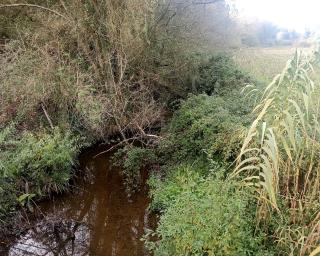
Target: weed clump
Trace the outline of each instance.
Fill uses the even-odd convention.
[[[233,159],[240,148],[245,128],[250,119],[250,112],[247,105],[244,100],[233,101],[240,96],[240,93],[228,95],[229,98],[219,96],[197,95],[192,96],[182,103],[180,109],[174,113],[173,117],[167,129],[168,136],[162,143],[163,151],[174,161],[188,160],[193,161],[199,158],[206,159],[208,155],[217,156],[225,161]]]
[[[153,201],[152,206],[159,209],[160,208],[162,213],[156,233],[150,233],[148,239],[153,236],[160,237],[159,241],[147,243],[148,247],[154,251],[155,255],[270,255],[274,255],[264,249],[262,234],[255,234],[254,215],[245,191],[239,190],[237,182],[224,181],[217,174],[223,170],[215,170],[205,176],[199,174],[201,171],[194,167],[188,166],[179,166],[174,169],[170,170],[168,175],[162,183],[155,176],[150,183],[152,189]]]
[[[198,94],[200,93],[210,95],[216,94],[217,95],[221,95],[228,92],[240,87],[251,82],[252,78],[240,69],[236,65],[231,58],[226,55],[221,54],[211,56],[207,61],[202,61],[198,67],[198,71],[193,87],[193,93]]]
[[[63,132],[57,129],[51,132],[34,133],[27,132],[17,137],[17,134],[12,125],[2,130],[0,136],[0,146],[2,150],[0,152],[0,192],[1,196],[0,213],[0,219],[4,224],[14,212],[18,203],[24,205],[26,200],[40,198],[48,195],[53,192],[58,193],[66,189],[73,172],[73,167],[76,163],[76,158],[79,152],[80,140],[76,137],[71,135],[70,132]]]
[[[157,157],[153,149],[139,147],[135,146],[125,146],[124,148],[120,149],[115,153],[114,158],[114,165],[121,167],[121,171],[124,177],[125,184],[128,192],[132,193],[138,190],[141,184],[141,172],[143,168],[150,167],[157,162]]]

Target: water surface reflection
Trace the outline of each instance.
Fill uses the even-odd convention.
[[[110,161],[111,154],[105,154],[94,157],[100,151],[96,150],[91,150],[80,157],[81,169],[85,168],[90,170],[91,174],[89,178],[76,184],[77,188],[68,194],[54,198],[54,200],[41,204],[40,207],[46,217],[37,223],[20,238],[11,247],[8,253],[9,256],[32,255],[38,256],[39,255],[53,256],[60,255],[76,255],[109,256],[136,255],[138,256],[149,255],[145,249],[142,241],[140,240],[146,230],[152,228],[155,223],[155,217],[146,210],[149,202],[148,195],[148,189],[145,183],[139,192],[129,198],[125,191],[122,178],[118,169],[111,166]],[[143,173],[144,180],[146,180],[146,173]]]

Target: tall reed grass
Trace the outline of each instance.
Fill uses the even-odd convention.
[[[236,167],[230,176],[240,178],[244,181],[246,185],[254,186],[258,203],[257,219],[260,227],[267,228],[276,242],[278,249],[285,255],[308,255],[320,242],[320,119],[320,101],[319,97],[320,87],[311,78],[317,70],[316,66],[320,51],[316,50],[313,54],[308,56],[297,51],[292,59],[288,61],[282,73],[276,76],[273,80],[263,91],[259,103],[255,108],[256,118],[249,129],[238,157]]]

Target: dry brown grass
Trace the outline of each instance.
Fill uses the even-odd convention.
[[[186,27],[179,25],[187,9],[174,15],[168,2],[142,0],[116,1],[112,0],[92,1],[52,1],[52,2],[48,7],[23,4],[2,6],[12,17],[16,17],[15,11],[21,12],[32,21],[29,25],[28,20],[15,24],[20,38],[11,42],[1,55],[0,84],[2,104],[1,108],[5,113],[0,116],[2,122],[15,119],[28,123],[33,115],[43,118],[44,114],[41,106],[45,106],[47,113],[52,119],[54,125],[63,125],[72,126],[78,130],[84,130],[100,139],[112,133],[121,133],[124,140],[127,132],[142,133],[144,128],[150,127],[155,121],[159,121],[163,112],[163,106],[170,92],[176,93],[187,78],[191,66],[191,61],[184,57],[192,42],[180,39],[190,35],[190,29],[185,36],[179,33]],[[39,117],[34,123],[39,122]]]

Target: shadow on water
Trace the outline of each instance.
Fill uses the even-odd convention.
[[[111,154],[104,154],[94,157],[100,150],[91,150],[81,155],[80,160],[81,168],[90,170],[90,174],[86,181],[82,180],[76,183],[76,188],[70,193],[56,197],[52,200],[41,203],[40,208],[45,217],[39,220],[26,232],[11,245],[7,254],[8,256],[39,255],[54,256],[58,255],[97,256],[135,256],[149,255],[140,239],[145,234],[146,230],[154,227],[156,222],[154,214],[149,213],[147,208],[149,203],[148,194],[148,188],[146,184],[147,172],[142,173],[144,181],[140,191],[130,197],[126,194],[122,178],[118,169],[110,164]]]

